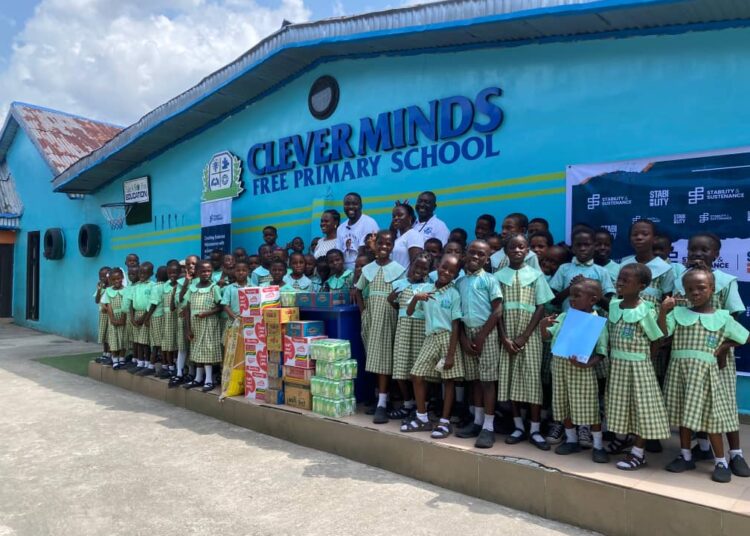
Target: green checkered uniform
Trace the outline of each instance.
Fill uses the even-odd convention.
[[[541,377],[542,359],[543,349],[540,330],[534,329],[522,351],[511,356],[504,347],[500,345],[498,401],[509,400],[541,405],[543,399]],[[512,340],[521,335],[530,323],[536,307],[536,286],[540,279],[523,286],[516,272],[511,286],[500,281],[504,302],[502,319],[507,337]]]
[[[177,288],[165,283],[162,292],[162,306],[164,311],[163,320],[163,329],[160,344],[161,350],[167,352],[178,351],[177,339],[178,335],[178,318],[177,311],[172,311],[171,307],[173,296],[173,291]]]
[[[188,291],[191,316],[190,321],[193,334],[193,340],[190,347],[190,359],[197,364],[213,364],[220,363],[223,359],[221,347],[221,335],[219,318],[218,313],[204,318],[198,318],[198,314],[215,308],[221,301],[221,294],[218,286],[213,283],[203,288],[198,287],[193,291]]]
[[[126,325],[117,326],[113,325],[108,318],[107,335],[107,343],[111,352],[124,352],[128,350],[126,335]],[[125,299],[123,291],[117,291],[111,290],[107,297],[108,301],[107,305],[112,309],[114,319],[117,321],[126,320],[127,314],[122,308],[123,303]]]
[[[393,379],[400,380],[408,380],[415,361],[425,340],[425,322],[423,318],[412,317],[400,314],[408,307],[415,292],[415,285],[408,285],[399,294],[398,301],[400,309],[395,333],[393,353]],[[418,284],[416,291],[420,292]]]
[[[366,371],[377,374],[391,375],[393,371],[393,348],[397,319],[397,311],[388,303],[387,298],[393,289],[392,283],[387,283],[384,278],[383,268],[379,268],[373,280],[369,282],[369,296],[367,300],[366,308],[369,312],[367,320]]]
[[[142,345],[150,346],[151,342],[150,329],[148,325],[132,325],[133,342]],[[135,310],[133,313],[133,322],[138,321],[143,319],[147,312],[148,311],[139,311]]]
[[[747,340],[747,331],[730,316],[728,311],[721,310],[709,315],[698,315],[683,307],[678,307],[666,317],[669,331],[673,335],[672,354],[666,378],[665,389],[666,405],[671,425],[709,433],[723,433],[739,430],[738,416],[725,383],[721,378],[717,361],[712,353],[727,339],[742,343]]]
[[[417,358],[411,371],[411,375],[429,378],[441,378],[447,380],[464,378],[465,372],[465,359],[461,350],[460,345],[457,340],[454,358],[454,365],[449,369],[444,369],[441,373],[434,368],[442,358],[446,357],[448,353],[451,335],[451,331],[446,330],[433,333],[426,336]]]
[[[465,372],[465,380],[470,381],[478,380],[488,382],[497,381],[499,377],[500,358],[501,352],[497,328],[493,328],[486,338],[481,355],[477,356],[473,355],[466,355],[464,360]],[[464,327],[466,333],[471,341],[482,329],[478,327],[476,328]]]
[[[157,317],[152,316],[149,321],[150,347],[160,347],[163,336],[164,330],[164,315]]]
[[[573,365],[570,360],[562,357],[553,356],[552,363],[552,382],[553,398],[552,405],[554,419],[560,421],[569,418],[575,425],[591,425],[600,423],[600,415],[598,393],[598,384],[594,368],[581,368]],[[593,353],[604,356],[607,352],[607,331],[605,328],[600,336]],[[557,323],[548,329],[553,335],[552,346],[567,313],[563,313],[557,317]]]
[[[98,306],[99,311],[98,320],[98,333],[97,342],[101,344],[107,343],[107,332],[108,322],[108,315],[103,311],[101,306]]]
[[[543,340],[542,366],[541,369],[541,377],[543,385],[551,385],[552,381],[551,367],[552,361],[551,341],[547,341]],[[554,314],[560,314],[562,311],[561,307],[554,305],[550,302],[545,304],[545,317]],[[544,276],[548,283],[552,276]]]
[[[620,300],[613,300],[610,306],[610,317],[607,325],[610,348],[611,365],[606,396],[607,429],[620,434],[635,434],[645,439],[666,439],[670,437],[669,423],[663,397],[654,369],[650,362],[650,343],[662,335],[656,323],[656,311],[650,303],[644,301],[636,309],[619,311]],[[627,320],[623,315],[630,316]]]
[[[178,286],[175,295],[177,318],[177,347],[178,351],[184,351],[189,352],[190,348],[190,342],[187,336],[187,327],[186,320],[184,316],[186,309],[186,293],[181,302],[179,299],[183,284],[185,279],[178,280]]]

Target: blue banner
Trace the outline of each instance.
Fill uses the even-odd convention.
[[[750,151],[736,150],[731,152],[683,156],[605,164],[570,166],[567,175],[568,215],[567,228],[569,237],[570,229],[577,223],[585,223],[591,226],[608,228],[615,238],[612,256],[616,260],[632,254],[629,238],[629,228],[635,220],[648,219],[655,223],[659,232],[669,235],[673,243],[672,262],[683,263],[687,257],[687,241],[694,233],[709,231],[717,234],[722,240],[722,249],[714,267],[737,277],[740,294],[747,309],[739,320],[750,329],[750,219]],[[737,373],[750,375],[750,349],[746,346],[737,350]]]

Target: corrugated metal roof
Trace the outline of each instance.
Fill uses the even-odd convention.
[[[8,228],[15,229],[19,228],[19,219],[23,212],[23,204],[17,192],[14,179],[11,175],[6,162],[0,162],[0,228]]]
[[[55,175],[64,171],[71,165],[112,139],[123,128],[117,126],[24,103],[13,103],[9,114],[25,131]],[[1,161],[4,157],[4,152],[0,156]]]
[[[456,0],[287,26],[263,40],[241,57],[203,80],[197,85],[152,111],[91,154],[81,159],[56,178],[53,183],[56,191],[87,193],[97,189],[174,144],[191,136],[290,79],[315,62],[325,58],[413,51],[433,48],[496,43],[500,45],[549,39],[597,35],[607,36],[623,32],[681,27],[720,22],[745,25],[750,18],[750,0]]]

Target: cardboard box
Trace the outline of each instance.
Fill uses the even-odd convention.
[[[310,385],[311,379],[315,374],[315,369],[302,368],[291,366],[283,366],[283,378],[285,383],[291,383],[299,385]]]
[[[263,321],[267,324],[283,324],[291,321],[295,321],[299,320],[299,309],[296,307],[288,307],[284,308],[280,307],[263,309]]]
[[[282,378],[276,378],[268,377],[268,388],[278,390],[283,389],[283,382]]]
[[[250,399],[259,400],[265,400],[265,393],[268,387],[268,379],[265,373],[256,373],[246,368],[245,381],[245,397]]]
[[[246,322],[243,327],[243,336],[244,340],[256,340],[265,343],[267,336],[267,326],[260,321],[260,317],[251,317],[252,322]]]
[[[281,324],[266,324],[267,332],[266,343],[268,350],[273,351],[283,351],[283,328]]]
[[[269,350],[268,353],[268,359],[269,363],[278,364],[283,365],[284,358],[283,357],[283,351],[279,351]]]
[[[270,286],[266,287],[249,287],[238,290],[238,295],[240,310],[241,317],[256,317],[262,315],[262,311],[266,309],[280,306],[280,291],[278,286]]]
[[[270,388],[266,390],[265,395],[264,402],[268,404],[277,405],[283,405],[285,401],[285,393],[284,389],[276,389]]]
[[[268,362],[268,368],[267,373],[270,378],[283,378],[283,365],[275,363]]]
[[[304,308],[309,308],[313,307],[313,297],[312,293],[304,292],[298,292],[296,295],[296,301],[297,307]]]
[[[311,345],[313,341],[328,338],[324,336],[314,337],[292,337],[284,336],[284,364],[288,366],[294,366],[304,368],[314,368],[314,363],[311,358]]]
[[[311,410],[312,404],[312,399],[310,390],[307,387],[290,384],[285,385],[285,401],[286,405],[306,410]]]
[[[323,321],[292,321],[285,324],[286,331],[285,335],[292,337],[307,337],[324,335],[325,326]]]
[[[246,373],[248,369],[256,373],[261,373],[267,376],[268,370],[267,352],[263,351],[254,353],[246,352],[245,355],[245,363]]]
[[[327,308],[342,305],[347,305],[351,303],[350,295],[348,291],[339,291],[323,292],[315,293],[312,295],[313,307],[318,308]]]

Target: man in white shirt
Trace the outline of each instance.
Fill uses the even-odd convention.
[[[435,194],[430,191],[425,191],[418,196],[415,207],[417,215],[417,219],[414,224],[413,228],[420,232],[424,241],[431,238],[435,238],[439,239],[444,247],[447,244],[450,232],[445,223],[434,215],[437,204]]]
[[[360,195],[352,192],[345,195],[343,202],[343,210],[349,220],[341,223],[337,229],[337,249],[341,250],[344,254],[345,265],[347,269],[354,269],[356,259],[358,255],[364,248],[367,235],[378,232],[379,227],[374,219],[362,213],[362,201]]]

